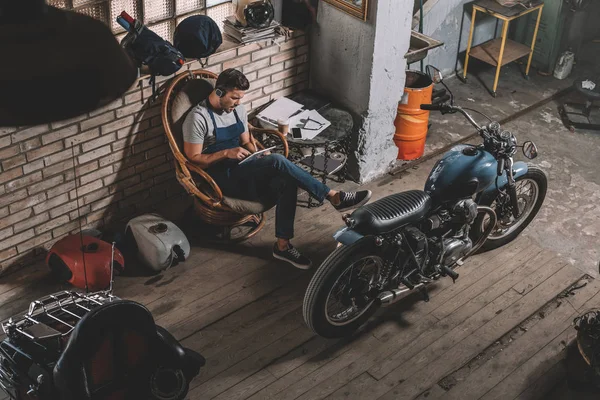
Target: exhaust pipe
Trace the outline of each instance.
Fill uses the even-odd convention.
[[[383,307],[387,307],[395,303],[404,298],[404,294],[413,290],[403,286],[404,287],[394,289],[389,291],[385,291],[379,294],[377,298],[378,304]],[[423,284],[422,283],[415,286],[414,290],[424,285]]]

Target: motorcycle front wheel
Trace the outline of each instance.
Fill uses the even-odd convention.
[[[376,298],[378,292],[376,288],[379,282],[384,261],[378,254],[378,249],[372,237],[366,237],[350,245],[336,248],[318,269],[310,282],[305,295],[303,305],[303,314],[305,322],[309,328],[319,335],[326,338],[338,338],[351,335],[370,318],[377,309]]]
[[[514,240],[531,222],[535,218],[541,207],[545,199],[547,188],[547,176],[540,168],[534,165],[529,165],[528,172],[524,175],[516,179],[516,184],[517,200],[519,207],[519,217],[515,219],[510,209],[505,208],[499,203],[498,198],[494,199],[489,206],[497,213],[497,221],[496,226],[487,239],[481,248],[481,251],[489,251],[503,246]],[[489,217],[480,214],[475,221],[472,228],[473,238],[478,238],[485,230],[489,221]]]

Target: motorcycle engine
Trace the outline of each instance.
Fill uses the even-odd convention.
[[[467,237],[465,238],[450,238],[444,239],[444,253],[442,257],[442,265],[449,266],[453,265],[456,261],[468,254],[472,248],[472,241]]]
[[[478,214],[477,205],[471,198],[466,200],[461,200],[455,204],[452,210],[453,222],[457,222],[465,224],[470,225],[474,222]]]

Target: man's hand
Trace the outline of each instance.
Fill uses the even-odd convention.
[[[240,161],[247,157],[252,153],[246,149],[242,147],[237,147],[231,149],[225,150],[225,155],[228,159],[232,159]]]

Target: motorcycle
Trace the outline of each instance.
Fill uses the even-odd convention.
[[[536,145],[529,140],[519,147],[513,133],[501,129],[500,123],[493,121],[481,127],[464,108],[454,105],[454,96],[443,80],[441,72],[433,66],[427,66],[427,72],[433,82],[443,85],[447,94],[437,102],[421,105],[421,109],[449,114],[460,113],[476,128],[483,141],[481,145],[457,145],[447,152],[433,167],[423,190],[413,190],[391,195],[356,209],[352,214],[342,216],[346,226],[333,235],[339,245],[320,266],[308,286],[303,303],[303,314],[306,324],[318,335],[329,338],[337,338],[350,335],[362,326],[380,306],[386,307],[402,299],[404,294],[417,289],[422,290],[427,301],[426,285],[444,277],[449,277],[455,281],[460,275],[454,270],[476,252],[500,247],[514,240],[534,219],[544,201],[547,188],[547,176],[539,167],[523,162],[514,162],[513,157],[521,146],[525,158],[534,159],[538,153]]]

